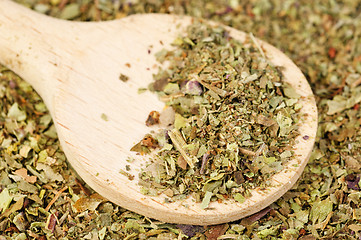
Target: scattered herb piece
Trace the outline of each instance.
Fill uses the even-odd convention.
[[[146,126],[149,126],[147,127],[154,125],[159,124],[159,120],[160,116],[159,112],[155,111],[151,111],[148,116],[148,117],[146,121]]]
[[[121,73],[119,77],[120,80],[124,82],[127,82],[129,79],[129,77]]]
[[[103,121],[108,121],[109,120],[107,115],[103,113],[101,115],[101,119],[105,120]]]

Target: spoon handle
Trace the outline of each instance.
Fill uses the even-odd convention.
[[[59,72],[59,69],[55,71],[59,66],[61,58],[58,53],[57,46],[61,36],[55,34],[60,33],[59,28],[64,28],[64,21],[57,20],[35,12],[11,1],[7,0],[0,0],[0,63],[6,66],[24,79],[33,86],[36,91],[41,95],[50,108],[51,106],[50,101],[56,87],[56,79],[54,78],[55,72]]]

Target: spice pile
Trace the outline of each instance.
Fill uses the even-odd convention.
[[[302,107],[298,102],[299,96],[291,86],[282,81],[282,72],[265,58],[264,53],[252,35],[243,43],[231,38],[225,28],[212,26],[197,20],[188,27],[186,36],[177,38],[173,43],[175,50],[168,51],[164,49],[156,54],[159,62],[168,61],[169,67],[162,69],[155,75],[155,81],[149,87],[167,106],[163,113],[152,111],[145,123],[149,126],[159,124],[169,128],[146,135],[142,141],[134,146],[131,150],[143,153],[153,153],[152,162],[140,175],[144,193],[154,195],[164,193],[169,197],[167,201],[187,198],[190,194],[198,202],[202,201],[201,208],[207,208],[211,199],[221,201],[230,197],[242,203],[249,194],[248,190],[258,187],[264,188],[268,186],[270,177],[283,169],[283,163],[293,156],[292,149],[294,138],[298,135],[297,126],[297,111]],[[156,149],[155,153],[151,150]]]
[[[361,235],[361,196],[360,192],[361,160],[361,114],[359,98],[359,90],[361,75],[361,0],[330,1],[318,0],[311,1],[305,0],[256,0],[252,1],[222,0],[189,1],[173,0],[117,0],[113,1],[65,0],[17,0],[39,12],[66,19],[94,21],[119,18],[136,13],[154,12],[184,14],[211,19],[247,32],[252,32],[255,36],[268,42],[280,49],[296,63],[307,77],[315,93],[319,111],[319,128],[315,148],[302,176],[295,186],[267,209],[242,220],[221,225],[204,227],[161,223],[118,207],[103,199],[87,188],[68,166],[65,157],[60,148],[48,113],[41,100],[31,87],[4,67],[0,67],[0,214],[0,239],[126,239],[245,239],[296,239],[303,240],[326,239],[359,239]]]

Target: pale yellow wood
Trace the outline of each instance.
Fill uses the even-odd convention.
[[[190,23],[192,18],[157,14],[147,15],[136,15],[110,22],[92,23],[66,22],[37,14],[7,0],[0,0],[0,61],[29,82],[43,98],[51,113],[63,148],[70,163],[78,173],[92,188],[111,201],[125,208],[147,216],[167,222],[204,225],[221,223],[236,220],[256,212],[269,205],[289,190],[301,174],[310,155],[315,139],[317,124],[317,110],[312,92],[305,78],[293,62],[277,49],[264,42],[260,42],[272,62],[283,67],[285,78],[302,96],[301,101],[303,105],[300,132],[295,149],[295,157],[282,172],[270,179],[276,186],[265,190],[255,189],[251,197],[241,204],[231,200],[220,203],[212,202],[209,210],[202,210],[192,198],[172,203],[164,203],[164,196],[151,197],[140,194],[140,188],[137,184],[137,174],[144,165],[144,160],[139,158],[132,163],[125,161],[130,156],[134,156],[128,150],[150,130],[144,123],[147,116],[151,110],[162,110],[163,104],[151,93],[137,94],[138,88],[147,86],[152,80],[152,73],[156,72],[155,52],[169,45],[178,34],[184,32],[184,26]],[[129,164],[135,178],[132,182],[118,172]],[[232,36],[241,40],[245,38],[245,33],[229,28]],[[130,76],[129,81],[125,83],[119,80],[120,73]],[[101,119],[102,113],[108,117],[108,121]]]

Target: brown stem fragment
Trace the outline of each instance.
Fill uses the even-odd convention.
[[[202,158],[202,162],[200,172],[200,174],[204,174],[206,165],[207,165],[208,161],[209,154],[207,153],[205,154],[204,154]]]

